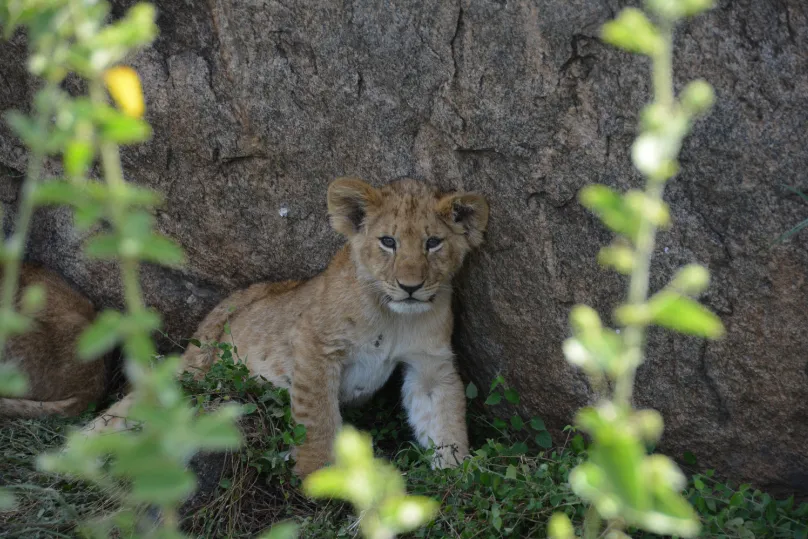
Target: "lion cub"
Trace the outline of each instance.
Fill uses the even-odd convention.
[[[426,446],[431,439],[436,445],[436,466],[452,466],[468,454],[464,388],[454,366],[450,340],[453,323],[451,307],[451,281],[469,251],[481,244],[490,211],[485,198],[475,193],[441,195],[426,184],[413,180],[400,180],[378,189],[352,177],[335,180],[328,189],[328,208],[333,228],[348,240],[324,272],[307,282],[258,283],[225,299],[203,321],[194,337],[202,342],[230,339],[222,330],[229,319],[232,339],[251,372],[290,390],[293,417],[308,428],[306,442],[295,452],[296,472],[303,477],[330,461],[333,439],[341,423],[340,404],[359,404],[370,397],[387,381],[397,364],[404,364],[403,401],[419,443]],[[189,348],[183,356],[183,367],[204,373],[216,357],[209,347]],[[88,431],[121,427],[131,398],[126,398],[89,426]]]
[[[7,342],[4,358],[24,372],[28,380],[29,390],[22,398],[0,398],[0,417],[22,417],[29,418],[55,414],[69,416],[75,416],[86,410],[90,403],[98,403],[102,397],[105,389],[105,369],[103,359],[91,362],[81,362],[76,357],[76,345],[80,334],[93,320],[96,313],[90,301],[75,291],[60,277],[54,273],[31,264],[23,264],[20,277],[20,290],[34,283],[44,287],[46,294],[46,303],[43,309],[33,317],[33,327],[26,333],[13,337]]]

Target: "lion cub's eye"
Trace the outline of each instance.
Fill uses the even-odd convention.
[[[435,237],[429,237],[426,242],[426,246],[427,250],[432,251],[436,250],[437,248],[441,246],[443,240],[439,238]]]
[[[394,238],[388,236],[384,236],[380,238],[379,238],[382,246],[388,249],[395,249],[396,247],[396,242]]]

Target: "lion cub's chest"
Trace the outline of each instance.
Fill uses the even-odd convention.
[[[413,353],[416,348],[410,337],[409,332],[400,332],[379,330],[376,334],[354,350],[343,367],[340,390],[340,402],[346,404],[359,404],[369,398],[384,385],[396,367],[397,363]]]

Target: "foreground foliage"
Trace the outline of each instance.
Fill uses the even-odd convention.
[[[31,215],[35,206],[54,204],[70,206],[76,228],[89,235],[84,251],[89,258],[114,261],[120,269],[125,312],[105,310],[79,339],[79,357],[90,361],[120,345],[126,357],[126,369],[135,397],[131,415],[146,422],[144,428],[89,438],[78,431],[67,436],[64,450],[38,456],[39,468],[94,482],[99,488],[115,494],[115,508],[89,524],[86,532],[106,537],[114,527],[126,534],[137,533],[157,537],[179,537],[177,511],[180,504],[195,488],[195,478],[184,466],[196,451],[234,448],[241,442],[232,420],[240,413],[237,407],[221,407],[214,413],[197,418],[184,399],[175,378],[179,358],[169,358],[155,364],[156,350],[150,334],[160,326],[160,316],[145,305],[138,276],[141,262],[178,266],[185,258],[177,244],[154,232],[154,208],[161,202],[158,194],[125,182],[118,147],[148,140],[152,130],[142,118],[145,109],[139,78],[131,68],[119,64],[132,53],[150,44],[157,35],[154,8],[148,4],[134,4],[120,20],[108,23],[109,4],[101,0],[0,0],[0,23],[7,37],[19,30],[25,32],[28,48],[28,71],[41,82],[29,116],[13,110],[5,117],[29,151],[26,179],[22,187],[15,230],[1,257],[7,260],[0,313],[0,351],[8,335],[24,331],[30,320],[11,310]],[[43,181],[45,158],[60,158],[60,176]],[[61,87],[68,76],[74,76],[87,95],[72,96]],[[161,518],[143,522],[141,508],[152,504]],[[23,388],[18,382],[16,387],[1,387],[0,391],[21,394]],[[27,290],[23,306],[35,303]],[[8,376],[8,368],[0,364],[0,375]],[[9,505],[7,495],[0,505]]]
[[[504,403],[518,401],[518,395],[504,385],[501,377],[484,397],[473,385],[466,391],[471,397],[471,432],[475,454],[459,469],[434,471],[429,468],[430,454],[412,441],[403,410],[399,409],[395,381],[363,411],[348,411],[345,420],[372,433],[376,456],[387,458],[404,474],[409,492],[441,502],[434,522],[406,536],[435,538],[512,537],[544,537],[548,520],[554,512],[564,512],[577,526],[582,523],[587,507],[567,484],[570,472],[588,456],[584,439],[570,427],[552,448],[540,449],[550,436],[540,419],[511,416],[493,420],[487,418]],[[183,531],[193,537],[255,537],[276,522],[289,521],[299,525],[299,537],[356,538],[360,523],[348,504],[332,501],[316,502],[304,495],[287,459],[291,445],[300,442],[305,433],[292,422],[287,393],[248,375],[247,368],[231,357],[219,362],[202,381],[182,380],[194,406],[212,410],[224,403],[238,402],[245,412],[240,424],[245,447],[225,455],[199,455],[191,462],[200,477],[200,490],[179,511]],[[16,511],[0,513],[0,537],[26,537],[37,538],[74,537],[77,522],[115,512],[119,502],[116,492],[35,469],[36,453],[61,445],[71,423],[63,420],[16,420],[0,424],[0,475],[19,499]],[[798,505],[793,498],[779,501],[747,485],[731,486],[707,474],[692,476],[683,494],[698,511],[702,524],[701,537],[720,538],[776,537],[808,539],[808,504]],[[656,537],[627,529],[635,537]]]
[[[652,70],[652,102],[642,110],[639,134],[632,147],[632,163],[646,179],[644,189],[620,194],[605,185],[591,185],[581,190],[580,199],[617,236],[611,245],[600,250],[598,262],[628,276],[627,301],[615,309],[612,317],[620,329],[605,328],[597,312],[588,306],[576,305],[570,316],[574,336],[565,341],[563,350],[568,362],[584,370],[601,396],[599,402],[578,412],[575,423],[592,438],[587,460],[572,471],[569,478],[574,491],[593,505],[583,525],[583,537],[593,539],[605,534],[612,539],[626,538],[627,528],[635,527],[655,533],[694,537],[700,533],[700,520],[681,493],[687,479],[674,462],[663,454],[648,454],[646,447],[657,444],[663,433],[663,419],[655,409],[635,410],[632,401],[635,373],[644,361],[647,327],[654,325],[705,338],[719,338],[725,332],[720,319],[696,300],[709,284],[709,272],[695,263],[681,269],[666,286],[649,297],[650,270],[657,229],[670,226],[670,211],[663,199],[664,186],[679,172],[678,154],[693,122],[710,109],[714,98],[712,88],[704,81],[693,81],[683,89],[678,99],[673,91],[673,27],[684,18],[698,14],[712,6],[712,0],[644,0],[653,22],[639,8],[626,8],[603,27],[603,40],[627,51],[648,56]],[[572,539],[576,534],[568,517],[559,513],[550,521],[550,534],[556,539]]]

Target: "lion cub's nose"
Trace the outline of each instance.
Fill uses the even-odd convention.
[[[398,284],[400,288],[406,292],[411,296],[418,290],[423,287],[424,282],[422,282],[416,285],[412,286],[410,286],[403,284],[399,281],[397,281]]]

